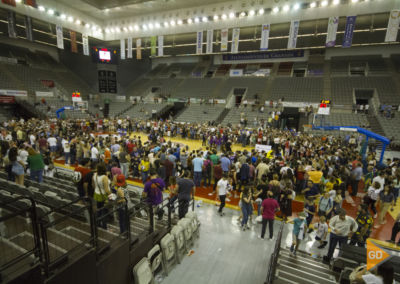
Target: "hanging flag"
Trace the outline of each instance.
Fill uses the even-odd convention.
[[[297,38],[299,29],[299,25],[300,21],[298,20],[292,20],[291,22],[289,34],[289,38],[287,48],[290,49],[296,48]]]
[[[31,17],[27,16],[24,16],[25,26],[26,36],[27,40],[31,41],[35,40],[33,38],[32,21]]]
[[[353,34],[354,29],[356,20],[356,16],[348,16],[346,22],[345,31],[344,33],[342,47],[345,48],[351,47],[352,44]]]
[[[132,38],[128,38],[127,41],[127,50],[128,48],[127,54],[127,58],[132,58]]]
[[[213,53],[213,30],[207,30],[207,34],[206,49],[206,54],[210,54]]]
[[[222,29],[221,32],[221,51],[227,51],[228,49],[228,29]]]
[[[151,56],[155,56],[156,54],[156,44],[157,38],[156,36],[152,36],[151,39]]]
[[[87,56],[89,56],[89,44],[88,35],[84,34],[82,34],[83,50],[83,54]]]
[[[71,48],[71,52],[76,53],[78,52],[76,37],[76,33],[77,32],[73,31],[68,32],[70,33]]]
[[[203,31],[198,31],[197,33],[196,50],[196,54],[202,54],[203,48],[202,49],[203,41]]]
[[[121,39],[120,42],[120,55],[122,60],[124,60],[126,58],[125,53],[125,39]]]
[[[63,30],[62,26],[58,25],[56,25],[57,44],[57,47],[60,49],[64,49],[63,36]]]
[[[396,41],[400,22],[400,10],[392,10],[390,13],[389,20],[388,24],[385,38],[385,42],[391,42]]]
[[[240,32],[240,28],[234,28],[232,31],[232,40],[231,49],[231,53],[238,53],[239,41]]]
[[[25,5],[31,6],[32,7],[37,8],[37,5],[36,0],[25,0]]]
[[[338,16],[333,16],[329,18],[328,25],[326,41],[326,47],[333,47],[335,46],[336,36],[338,26],[339,18]]]
[[[15,12],[11,11],[8,11],[8,29],[8,33],[10,38],[17,38],[16,25],[16,17]]]
[[[141,48],[141,40],[140,38],[136,40],[136,57],[138,60],[142,59]]]
[[[164,39],[162,35],[160,36],[158,36],[158,56],[162,56],[164,55],[163,52],[163,46],[164,42],[163,39]]]
[[[260,50],[266,50],[268,49],[268,45],[270,29],[270,24],[265,24],[263,25],[262,26],[261,37]]]
[[[16,7],[16,1],[14,0],[2,0],[2,3],[8,5],[15,7]]]

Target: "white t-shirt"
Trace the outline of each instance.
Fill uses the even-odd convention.
[[[18,154],[19,161],[20,161],[25,165],[27,165],[27,159],[29,155],[27,151],[25,150],[20,150]]]
[[[50,137],[47,139],[47,143],[48,142],[50,147],[54,147],[57,146],[57,139],[54,137]]]
[[[325,236],[326,239],[325,233],[328,231],[328,227],[327,223],[321,224],[323,223],[317,222],[319,223],[314,224],[314,228],[318,231],[316,231],[316,236],[317,236],[322,240],[326,240],[323,237]]]
[[[34,135],[30,135],[30,141],[31,145],[34,145],[36,140],[36,137]]]
[[[91,152],[91,158],[93,159],[97,159],[98,157],[99,152],[97,148],[96,147],[92,147]]]
[[[217,184],[218,188],[218,194],[221,195],[226,195],[228,188],[228,180],[226,180],[220,179]]]
[[[374,182],[379,182],[380,186],[379,190],[380,189],[383,189],[384,187],[385,182],[385,178],[381,178],[380,176],[376,176],[372,181],[372,184],[376,183]]]

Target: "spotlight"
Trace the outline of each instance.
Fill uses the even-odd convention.
[[[258,15],[263,15],[264,14],[264,10],[262,7],[261,9],[259,9],[258,13],[260,14]]]
[[[325,0],[321,2],[321,6],[324,7],[328,5],[328,1],[326,0]]]
[[[75,23],[78,25],[82,24],[81,23],[81,22],[78,18]]]
[[[202,22],[208,22],[208,18],[204,16],[203,18],[202,16]]]
[[[143,30],[147,30],[147,25],[145,24],[142,25]]]
[[[46,12],[50,15],[54,15],[54,10],[52,9],[50,9]]]
[[[133,27],[131,26],[128,27],[129,31],[133,31]]]
[[[193,22],[193,21],[190,17],[187,21],[188,24],[192,24]]]
[[[90,24],[88,23],[86,23],[85,26],[86,28],[90,28]]]
[[[39,6],[38,9],[40,11],[45,11],[45,8],[43,6]]]
[[[122,29],[126,32],[128,32],[128,29],[129,28],[125,27]]]
[[[148,24],[149,29],[153,29],[154,27],[155,26],[151,23]]]
[[[92,27],[93,32],[94,31],[98,30],[97,29],[97,28],[94,24]],[[126,30],[125,29],[127,28],[125,28],[124,27],[124,31],[128,31]]]
[[[240,15],[240,17],[245,17],[246,15],[246,13],[245,12],[241,12]]]
[[[14,2],[19,3],[23,2],[21,1],[23,0],[17,0]]]
[[[69,16],[68,19],[69,22],[73,22],[74,18],[71,16]]]
[[[235,13],[231,12],[229,15],[229,19],[230,17],[231,19],[235,17]]]
[[[278,7],[274,7],[272,11],[274,13],[278,13],[279,12],[279,8]]]
[[[340,0],[333,0],[333,5],[338,5],[340,2]]]
[[[175,26],[176,22],[173,20],[171,20],[170,23],[171,26]]]
[[[285,5],[283,8],[284,13],[285,12],[289,11],[290,8],[289,5]]]
[[[249,12],[249,16],[254,16],[255,15],[255,11],[254,10],[250,10]]]
[[[316,2],[312,2],[311,4],[310,2],[310,8],[315,8],[316,6]]]
[[[224,13],[221,17],[223,21],[224,20],[227,19],[227,15],[225,14]]]
[[[60,17],[63,21],[64,20],[66,19],[66,15],[65,14],[61,14]]]
[[[110,33],[110,31],[107,27],[105,30],[106,33]]]
[[[169,23],[168,22],[164,22],[164,27],[169,27]]]
[[[213,17],[214,21],[218,21],[219,17],[218,15],[214,15]]]
[[[137,25],[134,26],[135,31],[139,31],[139,26]]]
[[[352,0],[352,3],[357,3],[359,1],[357,0]]]
[[[300,8],[300,4],[296,3],[293,7],[294,10],[298,10]]]
[[[116,27],[115,30],[117,33],[120,33],[121,31],[119,27]]]
[[[179,19],[177,22],[178,25],[182,25],[183,23],[183,21]]]
[[[198,17],[197,16],[194,20],[195,23],[199,23],[199,21],[200,21]]]

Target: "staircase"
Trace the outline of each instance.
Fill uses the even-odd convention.
[[[373,115],[368,115],[367,118],[369,124],[372,132],[374,132],[380,135],[385,136],[385,134],[377,118]]]
[[[275,278],[273,282],[275,284],[286,284],[290,283],[295,284],[333,284],[337,283],[334,272],[330,270],[329,266],[322,263],[321,261],[317,260],[306,254],[298,251],[296,256],[290,256],[290,253],[288,249],[281,248],[280,251],[277,263]]]
[[[226,108],[220,113],[220,114],[216,120],[216,123],[217,125],[221,123],[227,115],[229,113],[230,109]]]

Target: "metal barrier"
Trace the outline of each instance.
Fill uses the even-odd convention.
[[[274,251],[271,256],[271,258],[269,264],[268,272],[266,282],[265,280],[265,284],[272,284],[275,276],[275,274],[277,263],[278,258],[280,251],[281,241],[283,232],[284,224],[286,223],[282,222],[280,226],[280,227],[275,245],[274,250]]]
[[[0,210],[3,211],[0,218],[0,281],[7,279],[7,270],[15,270],[12,268],[22,265],[26,265],[29,267],[33,264],[41,260],[41,252],[39,234],[37,227],[36,207],[33,199],[21,196],[8,201],[6,203],[0,202]],[[30,205],[24,202],[25,200],[29,200]],[[26,220],[28,217],[29,221]]]
[[[41,217],[39,222],[43,251],[43,265],[45,273],[47,277],[52,270],[61,264],[67,261],[69,256],[74,253],[78,253],[79,251],[86,252],[88,248],[94,248],[98,246],[95,232],[94,219],[92,212],[92,201],[89,199],[82,199],[80,198],[52,211],[51,211]]]

